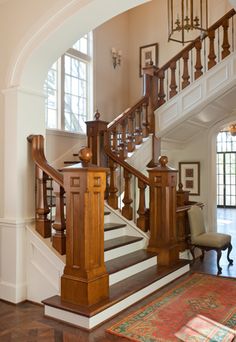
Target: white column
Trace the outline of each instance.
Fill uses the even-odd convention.
[[[4,153],[3,160],[3,216],[0,220],[0,298],[6,300],[16,303],[26,299],[27,292],[26,279],[26,227],[34,218],[34,167],[31,158],[31,152],[29,144],[26,137],[31,134],[41,134],[45,135],[44,102],[44,97],[42,93],[32,91],[16,87],[8,89],[3,92],[5,101],[3,149]]]

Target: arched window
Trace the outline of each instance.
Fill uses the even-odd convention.
[[[49,129],[57,129],[77,133],[85,133],[86,129],[85,121],[89,119],[89,115],[92,111],[92,33],[88,33],[80,39],[60,58],[54,63],[49,71],[45,82],[46,102],[46,127]]]

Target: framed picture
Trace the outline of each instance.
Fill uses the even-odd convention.
[[[200,195],[200,162],[179,162],[179,182],[183,184],[183,190],[189,191],[191,196],[192,195]]]
[[[139,76],[142,77],[143,73],[142,68],[150,64],[150,62],[153,62],[153,65],[157,66],[158,62],[158,43],[153,43],[155,44],[151,44],[144,46],[140,47],[139,69]]]

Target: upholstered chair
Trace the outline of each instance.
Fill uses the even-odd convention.
[[[227,234],[223,234],[215,232],[206,232],[203,214],[203,212],[201,208],[195,205],[194,204],[188,212],[189,223],[191,236],[190,243],[190,251],[193,257],[193,260],[195,260],[194,250],[196,247],[200,248],[202,252],[201,259],[202,261],[204,258],[204,251],[215,250],[217,253],[217,262],[218,274],[222,274],[222,269],[220,266],[220,261],[222,253],[222,250],[228,249],[227,255],[227,259],[230,265],[233,265],[233,260],[228,257],[232,249],[231,240],[231,236]]]

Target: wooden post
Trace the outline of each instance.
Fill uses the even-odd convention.
[[[90,165],[91,151],[87,148],[83,148],[80,152],[80,158],[82,161],[82,165],[64,168],[64,180],[67,202],[67,207],[66,224],[67,228],[66,241],[66,264],[63,275],[61,279],[61,298],[63,301],[86,307],[96,304],[108,298],[109,294],[109,281],[104,262],[104,194],[106,183],[106,175],[107,169]]]
[[[156,75],[156,73],[158,69],[157,67],[151,64],[143,68],[143,91],[144,95],[149,97],[148,113],[149,131],[152,134],[155,130],[155,122],[154,111],[157,107],[158,97],[158,79]]]
[[[96,165],[101,166],[107,167],[107,163],[108,164],[106,155],[104,151],[104,133],[107,129],[108,122],[100,120],[100,114],[97,110],[94,116],[96,120],[90,121],[86,121],[87,128],[87,132],[88,146],[91,149],[92,153],[92,163]]]
[[[166,165],[168,161],[167,157],[163,156],[159,158],[159,165],[155,168],[148,170],[150,182],[150,238],[148,250],[158,253],[158,265],[168,265],[175,264],[179,258],[179,247],[177,243],[176,228],[176,194],[177,170],[170,168]]]

